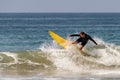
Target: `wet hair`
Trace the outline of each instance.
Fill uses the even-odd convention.
[[[86,33],[82,32],[80,32],[81,35],[82,33],[82,35]]]

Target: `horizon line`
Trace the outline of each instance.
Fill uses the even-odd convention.
[[[0,12],[1,13],[120,13],[120,12]]]

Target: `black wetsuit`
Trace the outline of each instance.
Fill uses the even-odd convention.
[[[89,40],[93,41],[97,46],[97,44],[89,35],[85,34],[85,38],[83,38],[81,37],[80,36],[80,34],[74,34],[69,36],[73,37],[71,36],[77,36],[80,37],[80,39],[79,37],[76,41],[78,42],[77,43],[81,42],[81,45],[84,46],[85,46],[88,41]]]

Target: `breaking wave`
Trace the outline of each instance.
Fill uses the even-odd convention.
[[[0,69],[3,70],[13,70],[22,71],[26,70],[31,71],[45,71],[52,70],[61,71],[59,70],[65,71],[69,71],[77,73],[81,73],[83,74],[85,73],[96,74],[96,72],[99,72],[99,74],[105,70],[108,71],[114,71],[119,69],[120,67],[120,46],[118,46],[114,44],[104,42],[103,40],[98,38],[94,38],[99,44],[100,45],[95,46],[92,42],[88,42],[88,43],[83,50],[84,51],[79,51],[79,49],[75,46],[71,46],[66,49],[63,49],[58,45],[54,41],[48,44],[49,43],[46,43],[42,44],[38,50],[30,50],[14,52],[0,52]]]

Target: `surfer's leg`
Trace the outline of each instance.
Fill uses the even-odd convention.
[[[77,44],[79,42],[75,41],[73,42],[71,43],[73,44]]]
[[[80,50],[82,50],[84,46],[85,46],[87,42],[82,42],[80,46]]]
[[[80,45],[79,49],[82,50],[84,46],[82,45]]]

